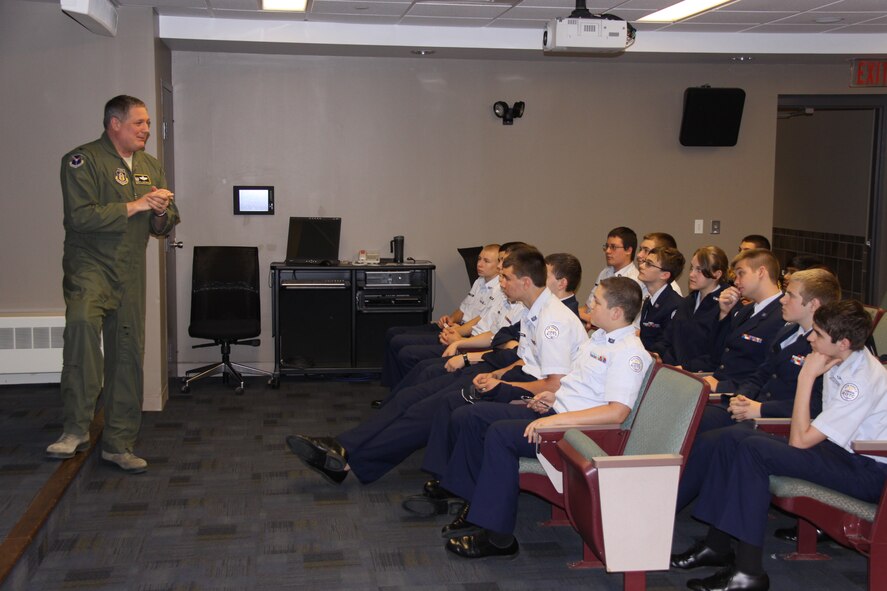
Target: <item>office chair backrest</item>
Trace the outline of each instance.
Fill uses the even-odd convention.
[[[192,291],[189,335],[196,338],[219,339],[244,339],[258,336],[261,331],[261,316],[260,307],[258,249],[254,247],[212,246],[195,246],[194,251],[192,277]]]
[[[477,263],[478,257],[483,250],[483,246],[479,246],[475,247],[457,248],[464,261],[469,280],[469,285],[473,285],[478,278],[477,267]]]

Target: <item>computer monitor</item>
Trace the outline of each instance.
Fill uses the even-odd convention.
[[[234,186],[233,191],[233,211],[235,215],[274,215],[274,186]]]
[[[286,264],[328,264],[338,262],[341,224],[341,218],[305,217],[290,217],[289,225]]]

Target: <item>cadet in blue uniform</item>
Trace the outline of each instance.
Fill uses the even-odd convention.
[[[745,250],[736,255],[731,264],[735,277],[735,284],[722,291],[719,297],[720,319],[719,335],[716,346],[720,351],[719,363],[712,376],[705,377],[714,392],[734,392],[737,386],[755,372],[763,362],[773,340],[785,323],[780,312],[779,299],[783,296],[778,284],[779,272],[779,263],[770,251],[760,249]],[[743,306],[740,302],[744,299],[750,302]]]
[[[707,405],[705,412],[710,430],[697,434],[680,481],[677,503],[678,512],[696,497],[708,472],[712,454],[720,437],[725,436],[725,430],[754,428],[752,419],[760,417],[791,417],[798,377],[806,355],[812,351],[807,337],[812,329],[814,313],[820,306],[839,300],[841,293],[839,283],[834,275],[822,268],[795,273],[789,282],[781,302],[783,319],[788,323],[777,336],[763,365],[737,388],[734,396],[726,396],[722,405]],[[820,413],[822,407],[821,394],[822,382],[819,378],[814,384],[810,413],[813,418]],[[722,425],[716,429],[710,425]]]
[[[468,501],[457,519],[443,529],[447,550],[461,556],[471,558],[516,554],[519,546],[513,535],[519,490],[518,462],[520,457],[535,457],[535,436],[537,428],[571,424],[619,423],[626,418],[637,397],[644,376],[652,361],[639,339],[631,321],[638,313],[641,302],[641,289],[631,278],[614,277],[605,279],[595,288],[589,313],[591,321],[600,328],[582,346],[575,357],[569,374],[563,378],[556,392],[538,392],[526,406],[480,402],[472,406],[459,408],[451,417],[450,429],[434,431],[429,440],[429,449],[436,438],[438,445],[446,445],[447,439],[452,439],[452,448],[447,460],[434,465],[427,456],[423,468],[439,475],[443,488]]]
[[[720,438],[693,514],[696,518],[711,525],[707,537],[683,553],[672,556],[671,566],[682,569],[710,566],[725,567],[707,578],[689,580],[688,588],[704,591],[767,591],[769,580],[762,564],[763,545],[770,502],[769,477],[775,475],[799,478],[872,503],[880,498],[887,476],[887,458],[855,454],[849,446],[853,440],[887,440],[887,371],[871,353],[863,348],[871,329],[871,318],[859,302],[850,300],[821,306],[815,313],[813,329],[808,338],[813,350],[806,358],[799,376],[788,441],[750,429],[730,429],[730,435]],[[815,380],[823,375],[823,410],[817,418],[811,419],[810,406]],[[734,558],[731,547],[733,537],[739,541]]]
[[[777,335],[786,325],[781,313],[780,299],[782,295],[776,279],[779,275],[779,264],[769,250],[753,249],[740,252],[734,259],[732,266],[737,284],[724,290],[719,297],[720,317],[719,337],[716,347],[721,350],[720,363],[712,375],[704,378],[709,384],[713,392],[734,393],[741,383],[754,375],[763,364]],[[733,422],[722,408],[708,406],[703,416],[696,434],[729,425]],[[746,299],[750,302],[742,306],[742,299]]]
[[[645,298],[642,306],[639,320],[640,326],[640,338],[647,350],[655,349],[664,339],[665,332],[682,300],[681,296],[673,289],[672,284],[682,273],[685,263],[684,257],[677,249],[667,247],[649,250],[639,262],[639,279],[645,286],[650,296]]]
[[[144,102],[131,96],[116,96],[104,106],[104,132],[99,140],[76,148],[63,157],[61,167],[65,236],[63,263],[63,289],[66,306],[61,394],[64,406],[64,431],[60,439],[46,449],[48,458],[66,459],[89,446],[88,430],[99,393],[103,392],[105,424],[102,440],[102,458],[131,473],[144,472],[148,463],[132,454],[139,430],[143,395],[143,375],[146,267],[146,248],[150,235],[166,236],[180,220],[159,161],[143,152],[150,133],[150,119]]]
[[[376,480],[426,443],[431,421],[439,407],[455,408],[457,404],[467,404],[458,391],[447,391],[417,401],[405,400],[403,396],[397,396],[368,421],[336,438],[319,438],[300,435],[287,437],[288,445],[306,464],[333,483],[340,483],[351,470],[364,483]],[[528,386],[556,388],[562,376],[568,372],[572,356],[587,337],[580,321],[545,286],[546,270],[543,257],[535,248],[525,247],[512,251],[503,263],[503,290],[509,298],[522,303],[527,309],[521,321],[521,335],[517,351],[525,364],[510,371],[529,379]],[[491,379],[483,373],[474,380],[481,387]]]
[[[654,357],[665,363],[693,372],[713,371],[716,367],[713,352],[718,334],[719,310],[718,298],[725,285],[728,262],[726,255],[720,248],[713,246],[699,248],[691,259],[689,274],[689,284],[690,294],[683,299],[665,332],[663,340],[648,349]]]

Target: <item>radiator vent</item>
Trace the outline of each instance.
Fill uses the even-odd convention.
[[[0,316],[0,383],[18,383],[58,381],[62,366],[63,333],[65,320],[63,316]]]

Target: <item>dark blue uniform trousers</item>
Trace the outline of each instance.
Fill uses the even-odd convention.
[[[406,372],[401,369],[398,360],[398,356],[402,349],[409,346],[439,344],[439,334],[440,330],[434,323],[415,327],[394,327],[386,331],[386,343],[380,382],[385,386],[394,386],[401,380]],[[441,353],[443,348],[441,345]]]
[[[750,429],[727,429],[719,439],[711,460],[709,470],[693,512],[694,517],[746,543],[759,547],[763,545],[771,496],[769,490],[769,475],[779,475],[803,479],[869,502],[878,502],[887,476],[887,466],[865,456],[852,453],[829,441],[825,441],[807,449],[791,448],[784,440]]]
[[[680,477],[677,499],[677,512],[681,511],[697,497],[704,481],[707,476],[712,457],[720,438],[727,432],[735,429],[750,430],[754,429],[754,421],[746,421],[735,423],[731,420],[731,425],[715,429],[710,429],[705,432],[698,431],[689,454],[686,465]]]
[[[515,524],[519,492],[519,458],[524,457],[535,457],[535,444],[529,443],[523,434],[528,424],[541,416],[525,406],[490,402],[480,402],[472,406],[459,408],[453,412],[450,422],[457,437],[447,464],[440,472],[442,486],[471,503],[468,519],[471,523],[499,533],[513,533]]]

